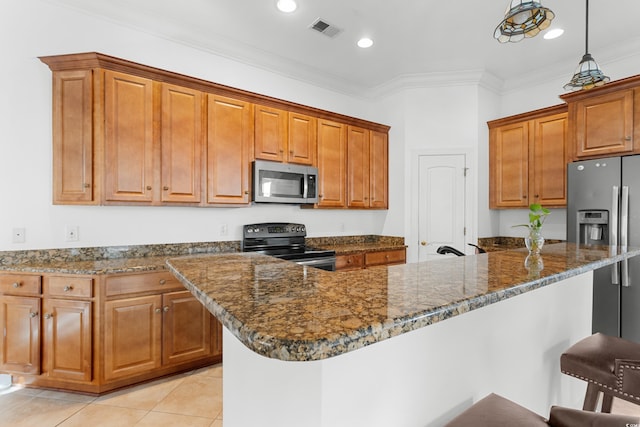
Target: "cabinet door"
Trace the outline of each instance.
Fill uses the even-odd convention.
[[[201,182],[203,135],[203,113],[202,104],[203,94],[199,91],[169,84],[162,84],[161,166],[162,202],[171,202],[199,203],[201,199]]]
[[[315,160],[317,148],[317,139],[316,135],[317,129],[317,119],[306,115],[290,112],[288,113],[288,151],[287,162],[306,165],[315,165]]]
[[[105,71],[105,197],[106,201],[151,202],[153,198],[153,91],[152,80],[115,72]]]
[[[163,364],[179,363],[207,356],[212,353],[211,338],[211,316],[207,309],[188,291],[182,291],[163,295]]]
[[[249,192],[249,153],[253,136],[252,107],[250,103],[208,94],[207,166],[207,203],[216,204],[246,204],[250,203]]]
[[[287,112],[282,110],[256,105],[255,108],[255,124],[254,155],[256,159],[260,159],[281,162],[285,159],[285,154],[287,138]]]
[[[92,114],[93,108],[92,99],[92,72],[88,70],[75,70],[53,72],[53,204],[85,204],[94,201],[93,186],[93,139]]]
[[[2,331],[2,336],[0,342],[0,371],[14,372],[28,374],[40,374],[40,298],[32,297],[0,296],[0,327]]]
[[[490,137],[490,208],[525,207],[529,206],[528,191],[529,172],[528,163],[529,131],[529,121],[493,128]]]
[[[369,181],[370,169],[370,156],[369,149],[370,131],[352,126],[347,126],[347,194],[348,192],[347,203],[348,207],[362,208],[369,207],[369,197],[370,185]]]
[[[151,371],[161,366],[161,359],[162,297],[157,295],[105,302],[104,325],[104,380],[112,380]]]
[[[577,158],[629,153],[633,151],[633,89],[593,97],[578,101],[572,106],[575,110],[575,122],[576,154]]]
[[[371,208],[384,209],[388,209],[388,134],[372,130],[370,142],[370,194],[369,205]]]
[[[92,381],[92,323],[91,302],[55,299],[45,299],[43,303],[43,326],[44,330],[43,345],[44,373],[50,377],[80,381]]]
[[[323,207],[345,207],[346,189],[346,127],[342,124],[325,120],[318,120],[318,167],[319,201],[318,206]]]
[[[553,206],[558,207],[566,206],[566,177],[567,155],[567,114],[563,113],[540,119],[533,120],[534,131],[533,154],[533,173],[531,194],[533,195],[533,201],[547,207]]]

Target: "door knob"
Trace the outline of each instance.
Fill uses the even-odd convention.
[[[426,241],[422,241],[419,243],[423,246],[426,246],[427,244],[427,242]]]

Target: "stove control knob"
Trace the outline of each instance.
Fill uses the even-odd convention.
[[[300,231],[304,232],[305,231],[305,227],[303,225],[301,228],[300,226]]]
[[[248,228],[247,231],[247,233],[251,233],[254,231],[250,228]]]

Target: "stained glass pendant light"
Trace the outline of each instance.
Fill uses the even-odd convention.
[[[550,25],[555,15],[550,9],[543,7],[540,1],[528,0],[512,0],[505,13],[504,19],[495,29],[494,36],[500,43],[511,42],[517,42],[525,38],[533,37]]]
[[[563,86],[565,90],[574,91],[585,89],[589,89],[594,87],[603,85],[611,80],[601,71],[598,65],[589,52],[588,47],[588,33],[589,11],[589,0],[586,0],[586,20],[585,43],[585,52],[570,82]]]

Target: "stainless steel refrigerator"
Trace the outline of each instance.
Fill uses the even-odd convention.
[[[634,156],[615,157],[569,163],[567,171],[568,194],[567,201],[567,241],[593,245],[610,245],[619,246],[621,251],[626,246],[640,246],[640,155]],[[593,308],[593,332],[600,332],[614,336],[619,336],[640,343],[640,256],[626,261],[594,271]]]

